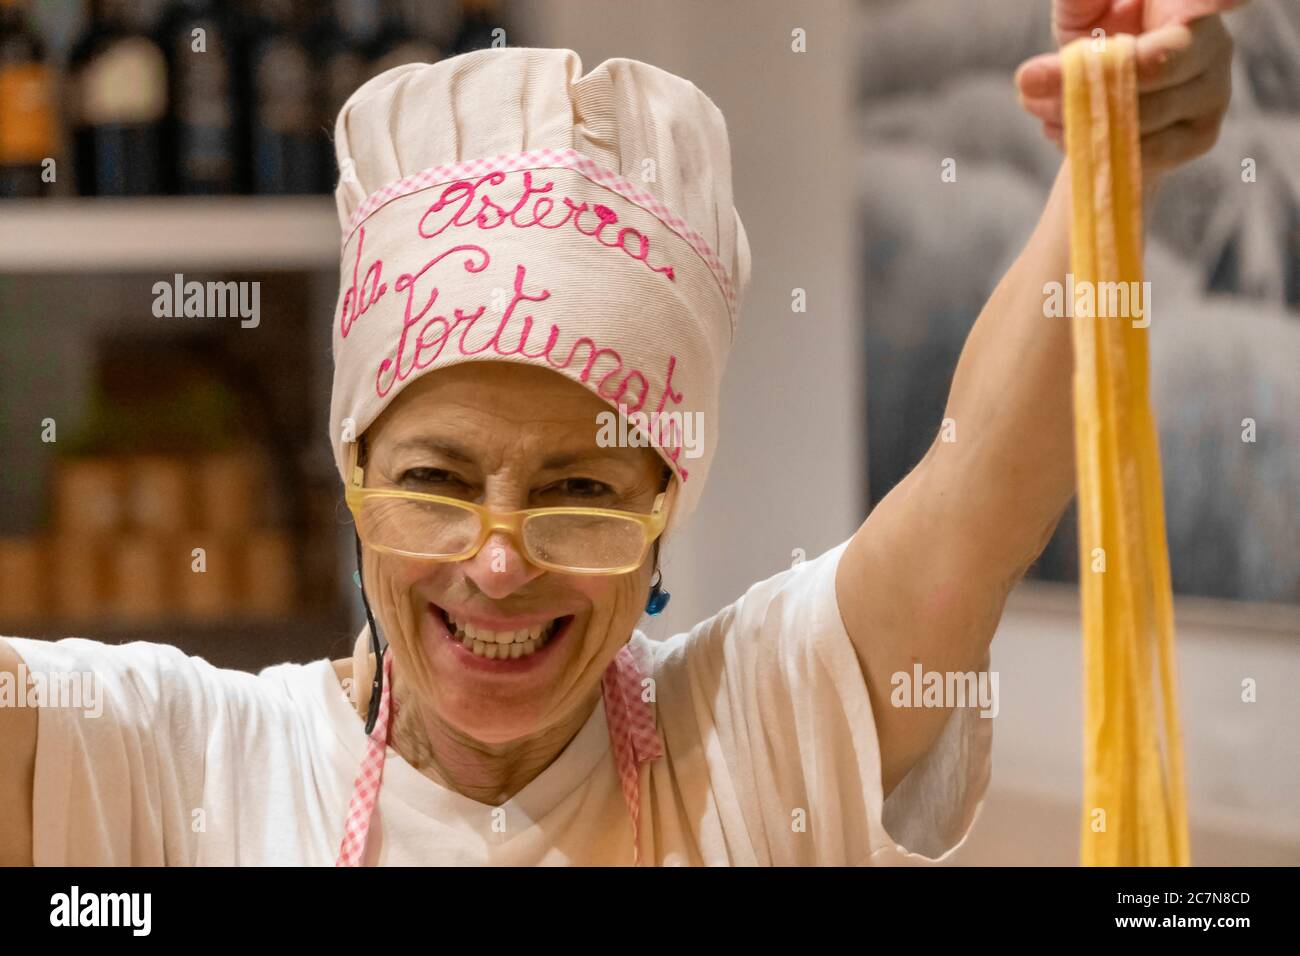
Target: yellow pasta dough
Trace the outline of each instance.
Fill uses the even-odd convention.
[[[1092,288],[1092,308],[1075,308],[1072,323],[1084,668],[1085,775],[1080,857],[1084,865],[1188,865],[1189,855],[1176,684],[1172,604],[1157,434],[1149,400],[1148,369],[1149,303],[1142,294],[1143,317],[1105,314],[1103,283],[1122,283],[1136,295],[1142,286],[1142,201],[1134,37],[1116,35],[1076,40],[1063,49],[1065,140],[1072,186],[1071,267],[1076,288]]]

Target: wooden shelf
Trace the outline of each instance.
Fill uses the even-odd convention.
[[[246,269],[269,270],[336,270],[340,246],[340,231],[332,196],[277,197],[227,197],[185,197],[24,200],[0,201],[0,273],[61,273]]]

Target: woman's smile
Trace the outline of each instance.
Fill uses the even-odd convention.
[[[553,617],[535,615],[511,618],[485,615],[479,612],[451,611],[432,602],[427,603],[428,616],[435,628],[435,639],[446,643],[462,666],[476,668],[488,673],[519,673],[534,670],[552,656],[553,649],[562,642],[570,630],[573,615]]]

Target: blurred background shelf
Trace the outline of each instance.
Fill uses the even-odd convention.
[[[530,45],[511,0],[0,0],[0,446],[9,450],[0,469],[0,634],[166,642],[219,665],[254,670],[278,661],[347,656],[360,623],[352,529],[328,441],[332,364],[331,332],[339,287],[340,230],[333,195],[338,176],[332,130],[343,103],[363,82],[402,63],[429,63],[486,46]]]
[[[187,269],[332,270],[337,266],[341,236],[332,196],[226,197],[97,198],[53,200],[43,199],[5,202],[0,220],[0,273],[111,272],[165,270],[169,273]]]

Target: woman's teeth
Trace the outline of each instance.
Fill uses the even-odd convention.
[[[457,640],[476,654],[491,659],[513,659],[529,655],[544,646],[555,630],[556,620],[513,631],[491,631],[468,622],[458,622],[448,613],[446,617],[450,629]]]

